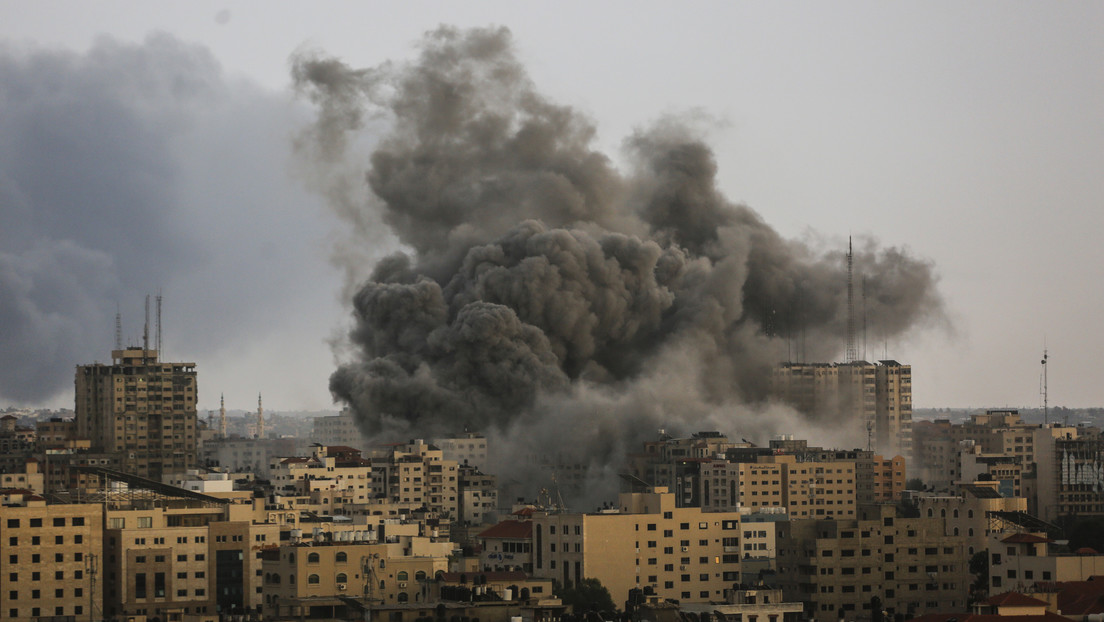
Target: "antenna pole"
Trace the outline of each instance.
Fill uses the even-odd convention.
[[[162,296],[159,292],[156,298],[156,348],[160,356],[162,348]]]
[[[149,346],[149,335],[150,313],[150,296],[147,294],[145,298],[145,321],[143,331],[143,360],[146,360],[148,356]]]
[[[849,235],[849,240],[847,258],[847,330],[846,363],[854,363],[857,359],[857,352],[855,343],[853,293],[853,255],[851,239]]]
[[[1043,387],[1044,417],[1044,425],[1049,422],[1048,403],[1047,371],[1048,354],[1045,344],[1044,346],[1044,353],[1041,362],[1043,373]]]
[[[866,279],[864,275],[861,279],[862,316],[862,359],[867,361],[867,316]]]
[[[115,318],[115,350],[122,350],[123,346],[122,345],[123,341],[122,337],[121,316],[121,311],[117,302],[117,310]]]

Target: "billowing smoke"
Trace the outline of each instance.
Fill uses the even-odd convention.
[[[846,251],[822,252],[780,236],[752,209],[729,202],[716,186],[717,163],[707,144],[669,118],[626,139],[627,171],[593,148],[595,128],[584,116],[539,94],[517,59],[507,29],[439,29],[425,36],[418,60],[358,70],[317,54],[297,57],[293,70],[297,88],[318,104],[318,122],[299,144],[317,173],[348,168],[347,147],[373,122],[389,128],[371,153],[358,209],[379,217],[408,250],[380,261],[353,297],[356,324],[349,337],[357,354],[330,377],[333,395],[353,408],[366,434],[396,437],[432,436],[469,430],[486,432],[500,451],[498,473],[538,482],[543,459],[587,466],[594,493],[607,493],[626,455],[661,428],[686,433],[709,428],[756,440],[806,424],[792,410],[765,400],[770,366],[787,358],[788,346],[800,340],[807,359],[832,360],[843,348],[847,322]],[[855,254],[856,271],[865,277],[866,321],[883,335],[894,336],[942,312],[932,267],[898,249],[883,249],[865,239]],[[838,436],[818,440],[848,442],[849,422],[831,422]],[[339,196],[349,199],[347,182]]]
[[[164,349],[168,358],[199,363],[203,402],[225,390],[234,399],[227,375],[241,382],[244,365],[218,373],[217,366],[232,351],[237,361],[261,346],[287,352],[292,336],[309,333],[313,321],[322,336],[333,322],[321,311],[335,286],[321,252],[316,258],[308,242],[325,236],[320,202],[288,178],[289,138],[304,112],[288,104],[287,93],[271,93],[242,80],[229,78],[207,50],[159,33],[138,44],[100,38],[86,51],[25,49],[0,43],[0,403],[72,405],[74,365],[108,360],[114,344],[116,309],[121,310],[124,343],[141,344],[144,295],[164,293]],[[244,391],[246,401],[260,389],[275,402],[291,399],[253,383]],[[329,354],[320,346],[318,356],[324,363]]]

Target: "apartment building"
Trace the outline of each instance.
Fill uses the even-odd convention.
[[[440,449],[419,439],[406,444],[376,449],[371,456],[374,483],[377,493],[394,502],[405,502],[428,506],[444,516],[455,517],[459,515],[459,469],[455,460],[447,460]]]
[[[899,501],[905,489],[907,478],[906,463],[905,458],[899,455],[891,458],[885,458],[876,454],[873,458],[873,496],[875,502],[888,503]]]
[[[343,514],[345,504],[367,504],[376,494],[371,461],[361,456],[360,450],[345,446],[316,446],[310,457],[289,457],[273,459],[269,466],[269,479],[277,493],[283,495],[299,495],[311,497],[313,503],[323,506],[322,512],[328,514]]]
[[[348,615],[349,609],[345,598],[357,598],[365,605],[388,605],[426,602],[430,594],[430,582],[440,573],[448,570],[448,559],[455,547],[454,543],[432,541],[421,537],[408,537],[393,543],[368,543],[360,541],[310,541],[266,547],[262,552],[262,579],[264,583],[264,614],[266,618],[288,617],[296,619],[332,618]]]
[[[661,486],[648,493],[621,493],[617,509],[588,514],[535,512],[533,516],[533,577],[557,580],[566,585],[584,578],[597,578],[608,590],[616,603],[628,598],[629,590],[650,587],[657,596],[688,602],[706,602],[723,599],[724,590],[739,582],[741,569],[742,515],[738,512],[704,512],[699,508],[678,508],[674,495]]]
[[[893,505],[864,506],[857,518],[828,520],[807,519],[778,523],[778,577],[787,600],[804,601],[807,615],[819,619],[859,620],[869,618],[871,597],[879,596],[890,615],[916,616],[927,612],[960,610],[965,607],[970,580],[964,537],[945,536],[943,521],[937,518],[901,518]]]
[[[101,558],[103,530],[102,509],[96,504],[48,504],[38,495],[23,495],[17,499],[6,495],[0,513],[0,618],[12,622],[37,622],[44,619],[99,619],[103,611]]]
[[[318,417],[313,420],[311,438],[313,442],[323,445],[337,445],[352,446],[358,448],[364,448],[364,443],[354,415],[346,408],[339,415]]]
[[[913,496],[922,517],[943,519],[945,526],[945,534],[951,536],[965,536],[968,556],[972,556],[977,552],[986,550],[990,535],[994,533],[1002,533],[1005,528],[1000,521],[992,521],[989,517],[989,512],[1027,512],[1027,500],[1022,497],[1006,497],[997,492],[995,482],[977,482],[960,485],[958,494],[950,495],[920,493]]]
[[[475,465],[461,464],[458,468],[458,512],[457,521],[462,524],[469,525],[482,525],[491,522],[497,518],[498,493],[496,476],[483,473]]]
[[[1009,534],[991,534],[989,541],[989,579],[990,593],[998,593],[1010,590],[1026,592],[1037,590],[1036,583],[1052,584],[1056,582],[1085,581],[1104,574],[1104,555],[1093,551],[1073,551],[1040,533],[1023,533]]]
[[[466,465],[485,468],[489,467],[488,460],[488,449],[487,440],[482,434],[472,433],[468,433],[454,438],[435,438],[430,443],[442,451],[443,459],[455,461],[460,465]]]
[[[163,474],[195,467],[197,452],[197,393],[195,363],[159,361],[157,350],[139,348],[112,351],[112,364],[96,364],[77,366],[75,382],[75,419],[78,435],[91,441],[92,451],[119,455],[123,471],[160,481]]]
[[[740,509],[778,508],[794,517],[855,517],[857,507],[857,480],[855,463],[847,461],[801,462],[792,454],[759,455],[754,462],[709,461],[701,464],[701,508],[710,511],[733,511]]]
[[[107,616],[143,615],[169,621],[182,620],[185,616],[227,614],[238,615],[260,611],[263,593],[258,548],[279,543],[280,525],[262,522],[264,514],[261,504],[205,504],[179,499],[168,505],[133,503],[120,499],[111,503],[105,510],[104,549],[104,611]]]
[[[0,472],[0,489],[25,489],[40,494],[45,493],[45,484],[44,475],[41,471],[39,461],[34,458],[27,458],[22,461],[22,469],[11,469]]]
[[[771,395],[789,404],[809,416],[853,423],[869,430],[875,450],[888,455],[907,455],[911,448],[912,404],[911,367],[892,360],[883,360],[876,363],[860,361],[849,363],[783,363],[773,368],[771,379]]]
[[[533,522],[529,520],[518,520],[510,519],[502,521],[478,534],[480,545],[480,568],[484,571],[507,571],[520,570],[530,574],[533,570],[532,553]]]
[[[1037,463],[1037,510],[1039,517],[1052,522],[1067,516],[1104,516],[1104,438],[1099,431],[1080,429],[1077,435],[1071,433],[1067,437],[1055,440],[1053,454],[1046,456],[1039,455]]]

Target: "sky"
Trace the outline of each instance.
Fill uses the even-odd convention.
[[[347,222],[333,212],[297,167],[291,144],[313,116],[312,106],[292,90],[290,57],[313,50],[359,68],[411,60],[424,33],[440,25],[508,27],[531,80],[549,99],[582,112],[597,126],[596,147],[618,161],[625,138],[668,114],[694,120],[716,153],[718,184],[730,200],[748,205],[782,235],[824,249],[845,247],[849,235],[904,249],[935,266],[946,316],[886,342],[868,331],[866,355],[912,364],[915,407],[1041,406],[1040,357],[1047,348],[1049,404],[1073,407],[1101,406],[1098,373],[1104,366],[1104,247],[1097,241],[1104,228],[1104,37],[1104,5],[1092,2],[861,3],[445,2],[0,2],[0,7],[0,323],[0,404],[71,406],[73,366],[110,358],[118,309],[128,343],[141,337],[144,295],[162,293],[164,356],[198,363],[201,410],[217,408],[220,393],[230,408],[253,409],[259,392],[272,411],[334,408],[328,387],[350,318],[350,282],[399,244],[383,230],[371,247],[354,250],[365,270],[353,275],[337,259]]]

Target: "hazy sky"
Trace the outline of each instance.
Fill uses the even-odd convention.
[[[215,408],[222,392],[231,408],[253,408],[259,391],[269,409],[330,408],[327,382],[335,366],[330,344],[347,317],[342,272],[328,262],[342,223],[301,182],[292,165],[290,142],[311,112],[290,90],[289,56],[313,48],[360,68],[412,58],[421,35],[440,24],[507,26],[538,90],[594,119],[601,149],[617,159],[624,137],[664,114],[695,115],[711,137],[723,192],[757,211],[784,236],[842,248],[849,234],[875,237],[885,246],[902,246],[937,266],[949,321],[887,344],[870,331],[867,358],[887,356],[913,365],[915,406],[1040,406],[1040,358],[1045,342],[1050,352],[1049,388],[1051,405],[1100,406],[1099,370],[1104,369],[1104,114],[1104,3],[789,3],[243,2],[1,2],[0,14],[0,403],[71,405],[73,365],[109,358],[118,304],[127,337],[141,335],[143,294],[163,291],[165,355],[199,363],[201,409]],[[368,260],[392,249],[384,237],[380,247],[361,251]]]

